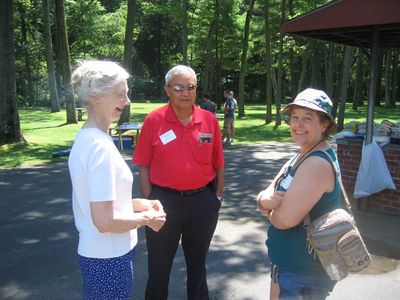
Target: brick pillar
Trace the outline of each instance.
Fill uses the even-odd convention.
[[[389,144],[382,148],[390,172],[397,189],[393,190],[386,189],[380,192],[365,198],[353,200],[352,202],[357,204],[358,208],[371,210],[391,214],[400,215],[400,145],[395,145]],[[342,171],[342,179],[347,193],[352,200],[354,191],[354,188],[361,159],[362,147],[363,140],[351,138],[337,139],[337,151],[339,163]]]

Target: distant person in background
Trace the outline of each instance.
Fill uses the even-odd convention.
[[[230,91],[230,96],[233,100],[235,105],[234,110],[235,111],[236,111],[238,106],[237,101],[234,97],[234,92],[232,91]]]
[[[208,98],[211,98],[206,94],[205,93],[202,97],[202,101],[200,105],[201,108],[209,111],[213,113],[214,114],[216,114],[216,104]]]
[[[88,116],[87,120],[77,134],[69,157],[68,164],[73,190],[72,201],[75,224],[79,234],[78,252],[80,269],[83,277],[83,299],[130,299],[133,282],[134,250],[137,243],[137,228],[145,225],[155,231],[159,231],[165,222],[165,215],[162,205],[158,200],[132,199],[132,191],[133,177],[130,169],[117,149],[108,133],[110,124],[120,118],[123,108],[129,104],[127,80],[129,74],[120,66],[113,61],[83,61],[72,74],[72,85],[82,104],[87,108]]]
[[[234,100],[234,113],[235,113],[238,107],[237,101],[234,97],[234,92],[232,91],[230,91],[230,97],[231,95],[233,102]],[[235,126],[234,121],[231,125],[232,139],[232,143],[235,136]]]
[[[224,111],[224,115],[223,136],[223,143],[227,145],[229,145],[233,142],[234,122],[235,116],[234,112],[235,108],[235,103],[232,97],[233,93],[232,91],[226,90],[224,92],[224,97],[226,98],[225,102],[223,106]]]
[[[148,277],[145,300],[167,300],[169,279],[175,255],[180,242],[185,256],[187,280],[187,300],[208,300],[209,296],[206,275],[206,260],[211,240],[217,224],[224,184],[224,163],[221,134],[217,118],[208,112],[195,106],[197,79],[194,70],[188,66],[178,65],[169,70],[165,77],[164,89],[169,98],[169,103],[151,112],[146,116],[133,157],[133,163],[138,164],[142,194],[147,198],[160,200],[168,217],[164,227],[158,232],[146,229],[146,237],[148,253]]]

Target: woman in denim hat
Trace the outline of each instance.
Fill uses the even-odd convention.
[[[326,93],[320,90],[308,88],[297,95],[294,101],[286,106],[281,112],[282,117],[290,126],[290,131],[294,141],[300,147],[300,152],[286,163],[270,185],[258,194],[257,201],[259,210],[266,215],[271,224],[268,230],[268,238],[266,243],[271,264],[271,299],[325,299],[333,289],[335,282],[330,280],[318,259],[314,254],[309,252],[303,220],[309,216],[311,221],[326,213],[340,207],[340,187],[334,171],[327,155],[331,157],[335,164],[338,164],[336,154],[327,141],[330,135],[336,128],[336,124],[331,114],[332,103]]]

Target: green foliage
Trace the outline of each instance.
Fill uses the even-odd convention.
[[[41,1],[37,0],[20,0],[14,4],[14,24],[15,28],[14,33],[15,36],[16,78],[17,98],[20,106],[24,107],[46,105],[45,100],[46,91],[42,88],[46,85],[46,71],[44,61],[43,41],[41,31]],[[29,90],[31,85],[33,90]],[[27,68],[30,68],[29,73]],[[23,29],[25,27],[25,34]]]
[[[135,28],[133,34],[133,94],[135,99],[146,100],[163,99],[163,78],[167,70],[172,66],[182,62],[184,22],[187,18],[188,38],[188,63],[197,71],[200,86],[205,75],[207,59],[211,59],[210,81],[215,87],[215,97],[222,97],[217,89],[229,88],[237,93],[245,16],[249,1],[237,0],[187,0],[188,9],[184,9],[184,0],[137,0],[135,10]],[[78,59],[101,58],[113,60],[122,63],[128,0],[65,0],[65,8],[71,59],[73,65]],[[41,5],[41,0],[17,0],[15,7],[15,42],[17,82],[16,81],[18,103],[19,107],[35,107],[50,106],[47,83],[47,67],[45,62]],[[304,67],[304,85],[326,88],[326,64],[328,44],[324,42],[286,35],[284,39],[283,52],[283,103],[296,91],[306,54],[311,53],[314,70],[311,66],[311,59]],[[245,87],[245,106],[249,103],[264,103],[265,96],[266,68],[264,14],[264,1],[256,1],[250,29]],[[276,82],[281,20],[281,0],[269,0],[269,8],[273,75]],[[286,20],[304,13],[331,2],[330,0],[300,0],[286,3]],[[333,87],[333,98],[338,98],[343,58],[343,47],[337,44],[335,52]],[[357,55],[363,55],[362,89],[361,94],[367,94],[368,70],[368,58],[359,51]],[[348,96],[350,101],[354,90],[355,70],[352,70]],[[220,4],[216,32],[211,32],[215,16],[216,2]],[[54,2],[50,7],[50,15],[54,37]],[[27,30],[26,41],[23,35],[22,25],[25,21]],[[383,99],[383,88],[379,97]],[[289,3],[293,5],[290,13]],[[398,59],[396,69],[400,68]],[[27,66],[31,66],[30,73]]]
[[[126,15],[126,5],[123,5],[114,12],[107,12],[98,0],[89,1],[77,0],[69,0],[66,7],[66,11],[71,55],[73,61],[77,59],[96,57],[97,58],[111,58],[121,62],[123,54],[123,43],[125,31]]]

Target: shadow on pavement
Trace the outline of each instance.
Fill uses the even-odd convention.
[[[0,234],[1,238],[0,273],[0,299],[81,299],[81,278],[76,257],[77,235],[72,215],[71,198],[71,186],[66,161],[54,164],[26,168],[0,169]],[[257,211],[255,198],[259,191],[268,185],[285,161],[293,155],[297,148],[291,143],[246,146],[232,146],[225,149],[226,173],[226,187],[223,205],[220,212],[220,219],[212,243],[208,259],[208,281],[212,299],[265,299],[269,290],[268,285],[269,265],[264,244],[268,223]],[[135,276],[134,299],[143,299],[144,290],[147,277],[147,256],[144,235],[144,231],[140,229],[135,261]],[[170,299],[186,299],[185,279],[186,273],[184,258],[179,247],[171,276]],[[367,235],[367,243],[380,234],[367,216],[362,216],[357,219],[361,232]],[[126,157],[126,161],[131,167],[135,178],[133,196],[140,196],[137,166],[131,166],[130,157]],[[370,252],[381,251],[382,245],[375,240]],[[399,254],[399,247],[395,247],[384,255]],[[391,226],[392,221],[388,221],[384,226]]]

